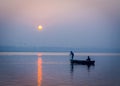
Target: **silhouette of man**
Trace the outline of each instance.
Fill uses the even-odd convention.
[[[73,61],[74,54],[71,50],[70,52],[71,58]]]

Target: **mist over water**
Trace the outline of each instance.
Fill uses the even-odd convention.
[[[97,55],[95,53],[91,54],[90,53],[84,54],[75,53],[75,59],[86,59],[88,54],[91,58],[91,59],[96,61],[94,66],[91,66],[89,67],[85,65],[71,65],[70,62],[69,53],[63,53],[65,52],[59,53],[54,53],[56,52],[50,53],[41,53],[37,52],[31,53],[33,52],[25,53],[27,52],[18,53],[20,52],[15,53],[15,52],[6,54],[8,52],[0,54],[0,85],[3,86],[27,86],[25,85],[32,86],[80,86],[78,85],[87,86],[119,86],[120,84],[119,79],[120,81],[120,71],[119,67],[120,63],[119,64],[120,59],[120,55],[108,54],[110,55],[105,54],[101,54]]]

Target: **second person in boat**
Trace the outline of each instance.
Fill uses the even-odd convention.
[[[88,56],[89,57],[85,60],[90,61],[91,61],[91,58]]]

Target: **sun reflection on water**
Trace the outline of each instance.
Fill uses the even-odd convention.
[[[37,62],[38,68],[38,86],[41,86],[42,78],[42,58],[38,56],[38,64]]]

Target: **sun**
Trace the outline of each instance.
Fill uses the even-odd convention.
[[[40,24],[38,27],[38,30],[42,30],[43,28]]]

